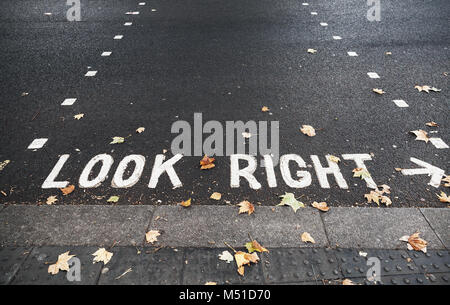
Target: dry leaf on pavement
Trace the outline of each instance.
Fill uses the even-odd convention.
[[[246,200],[244,200],[237,205],[240,206],[239,210],[239,214],[248,212],[248,215],[252,214],[254,212],[255,208],[253,204]]]
[[[435,122],[433,121],[429,121],[431,122],[427,122],[426,125],[430,127],[438,127],[439,125]]]
[[[82,113],[74,115],[74,119],[80,120],[80,119],[84,117],[84,115],[85,114]]]
[[[101,262],[102,262],[106,265],[109,262],[113,255],[113,253],[112,252],[108,252],[105,248],[99,248],[96,252],[91,255],[95,256],[92,263]]]
[[[63,195],[67,195],[73,192],[75,188],[75,186],[74,185],[70,185],[68,186],[60,189],[63,194]]]
[[[421,251],[425,253],[427,252],[427,241],[424,240],[419,237],[420,232],[416,232],[410,236],[404,235],[406,236],[402,236],[399,240],[407,242],[408,244],[407,243],[408,250],[412,250]]]
[[[113,140],[113,141],[109,143],[111,144],[119,144],[124,142],[124,138],[122,137],[118,137],[116,136],[112,138]]]
[[[329,207],[328,207],[326,202],[319,202],[319,203],[315,201],[312,204],[313,207],[321,211],[326,212],[329,210]]]
[[[107,202],[111,202],[115,203],[118,202],[119,198],[118,196],[110,196],[108,200],[107,201]]]
[[[442,182],[446,182],[444,184],[445,187],[450,187],[450,175],[446,175],[448,176],[445,176],[445,178],[442,178]]]
[[[355,285],[355,283],[349,279],[345,279],[342,281],[342,285]]]
[[[448,196],[447,195],[445,192],[441,191],[440,195],[437,195],[440,202],[449,203],[450,203],[450,197]]]
[[[308,232],[304,232],[301,236],[301,240],[306,243],[309,242],[314,244],[315,242],[315,241],[312,237]]]
[[[249,253],[252,253],[256,251],[259,252],[270,252],[267,249],[262,246],[255,240],[252,241],[245,244],[245,245]]]
[[[10,162],[10,160],[6,160],[2,162],[0,162],[0,171],[4,169]]]
[[[380,95],[385,93],[385,91],[382,91],[384,90],[378,88],[374,88],[373,91],[374,92],[378,94],[380,94]]]
[[[48,205],[51,205],[57,201],[59,200],[55,197],[57,196],[49,196],[46,201],[47,206]]]
[[[268,112],[269,110],[270,109],[266,106],[263,106],[261,109],[262,112]]]
[[[188,199],[188,200],[180,202],[179,204],[184,207],[188,207],[191,206],[191,198]]]
[[[409,132],[412,133],[416,135],[416,139],[415,140],[425,141],[427,143],[429,140],[428,134],[424,130],[418,129],[420,130],[414,130]]]
[[[208,281],[210,282],[207,282],[203,285],[217,285],[217,282],[216,282]]]
[[[356,168],[351,171],[355,174],[353,174],[353,177],[360,177],[362,179],[371,177],[371,176],[367,169],[363,168]]]
[[[223,251],[220,255],[219,253],[219,259],[227,262],[228,263],[232,262],[234,259],[233,255],[228,251],[227,250]]]
[[[136,129],[137,134],[138,133],[141,133],[145,131],[145,128],[144,127],[140,127]]]
[[[282,199],[282,201],[277,205],[280,206],[287,205],[291,207],[294,211],[295,214],[299,208],[303,208],[305,207],[304,204],[296,199],[293,193],[285,193],[284,195],[280,196]]]
[[[423,92],[429,93],[430,90],[436,92],[440,92],[441,90],[442,89],[438,89],[434,87],[431,87],[427,85],[419,86],[421,85],[416,85],[414,88],[418,90],[420,92],[425,91]]]
[[[317,50],[311,48],[307,50],[307,52],[313,54],[317,53]]]
[[[60,270],[67,271],[69,270],[69,266],[68,262],[71,258],[75,256],[76,255],[69,255],[69,252],[71,251],[67,251],[67,252],[60,254],[56,263],[54,264],[49,265],[48,269],[48,273],[52,274],[53,275],[57,274],[59,271]]]
[[[203,170],[210,169],[215,167],[214,160],[215,162],[215,158],[211,158],[209,157],[205,154],[201,161],[200,160],[201,169]]]
[[[211,194],[210,199],[216,200],[220,200],[222,195],[220,194],[222,193],[215,192]]]
[[[308,135],[310,137],[312,137],[316,135],[315,130],[311,125],[302,125],[302,128],[300,130],[303,134]]]
[[[327,159],[335,163],[339,163],[341,161],[340,158],[333,155],[328,155],[327,157],[329,158]]]
[[[152,244],[157,241],[157,237],[161,235],[160,234],[159,230],[150,230],[152,231],[148,231],[145,236],[146,236],[146,239],[147,243],[151,243]]]

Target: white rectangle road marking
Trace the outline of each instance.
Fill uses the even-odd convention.
[[[109,51],[105,51],[100,55],[104,57],[107,56],[109,56],[113,53]]]
[[[124,26],[131,26],[132,24],[132,22],[126,22],[125,21]]]
[[[311,12],[311,15],[317,15],[319,13],[315,12]]]
[[[89,71],[84,75],[87,77],[92,77],[96,75],[97,73],[97,71]]]
[[[368,72],[367,74],[370,78],[375,79],[380,78],[378,74],[374,72]]]
[[[67,98],[60,104],[63,106],[69,106],[73,105],[76,101],[78,99],[74,98]]]
[[[323,26],[328,26],[328,24],[323,22],[321,22],[320,25]]]
[[[306,3],[302,3],[303,6],[308,6],[310,4]]]
[[[404,100],[393,100],[393,101],[397,106],[402,108],[406,107],[410,107],[409,106]]]
[[[146,3],[144,2],[140,2],[139,5],[142,6],[146,5]]]
[[[139,15],[139,12],[138,11],[134,11],[132,12],[127,12],[124,14],[129,15]]]
[[[436,148],[441,149],[445,149],[450,147],[440,138],[432,137],[434,138],[430,138],[430,141]]]
[[[47,141],[49,139],[45,138],[37,138],[32,141],[27,148],[28,149],[38,149],[42,148]]]
[[[115,35],[113,39],[118,40],[122,39],[123,37],[123,35],[116,35],[116,37]]]
[[[350,51],[348,52],[347,52],[349,56],[358,56],[358,54],[356,52]]]
[[[340,36],[333,36],[333,39],[336,40],[340,40],[343,38]]]

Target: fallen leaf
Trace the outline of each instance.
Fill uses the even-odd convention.
[[[191,206],[191,198],[188,199],[188,200],[180,202],[179,204],[184,207],[188,207]]]
[[[122,137],[113,137],[113,139],[112,137],[113,141],[109,143],[112,144],[119,144],[124,142],[124,138]]]
[[[221,193],[215,192],[211,194],[210,199],[216,200],[220,200],[222,196]]]
[[[427,122],[426,125],[430,127],[438,127],[439,126],[436,122],[432,121],[431,122]]]
[[[248,212],[248,216],[249,215],[253,213],[255,209],[254,205],[248,201],[246,199],[238,204],[238,206],[240,206],[238,215],[239,214]]]
[[[314,244],[315,242],[315,241],[312,237],[308,232],[304,232],[301,236],[301,240],[306,243],[309,242]]]
[[[63,194],[63,195],[67,195],[73,192],[75,188],[75,186],[74,185],[70,185],[64,188],[60,188],[60,189]]]
[[[328,207],[326,202],[319,202],[319,203],[315,201],[312,204],[313,207],[321,211],[326,212],[329,210],[329,207]]]
[[[375,191],[370,191],[370,193],[369,194],[365,194],[364,197],[367,199],[368,203],[375,202],[378,206],[381,195]]]
[[[313,54],[317,53],[317,50],[311,48],[307,50],[307,52]]]
[[[380,94],[380,95],[385,93],[382,89],[374,88],[373,91],[374,92],[378,94]]]
[[[402,171],[402,168],[395,168],[394,167],[395,171],[400,172]]]
[[[57,201],[59,200],[55,197],[57,196],[49,196],[46,201],[46,204],[51,205]]]
[[[386,54],[384,55],[392,55],[392,52],[388,51],[384,53]]]
[[[119,198],[118,196],[110,196],[108,200],[107,201],[107,202],[111,202],[115,203],[118,202]]]
[[[79,120],[85,116],[83,115],[85,114],[82,113],[74,115],[74,118],[78,120]]]
[[[429,138],[427,134],[428,133],[423,130],[419,129],[419,130],[410,131],[410,133],[412,133],[416,135],[416,139],[414,140],[425,141],[427,143],[429,140]]]
[[[138,133],[141,133],[145,131],[145,128],[144,127],[140,127],[136,129],[137,134]]]
[[[109,262],[113,255],[113,253],[112,252],[108,252],[105,248],[99,248],[96,252],[91,255],[95,256],[92,263],[101,262],[102,262],[106,265]]]
[[[445,187],[450,187],[450,175],[446,175],[448,176],[445,176],[445,178],[442,178],[442,182],[446,182],[444,184]]]
[[[267,249],[262,246],[255,240],[252,241],[245,244],[245,245],[249,253],[252,253],[256,251],[259,252],[270,252]]]
[[[391,205],[392,203],[391,199],[389,197],[385,196],[381,196],[380,199],[381,197],[381,202],[385,204],[387,206]]]
[[[234,259],[233,255],[228,251],[227,250],[223,251],[220,255],[219,253],[219,259],[227,262],[228,263],[232,262]]]
[[[384,184],[383,185],[377,186],[377,192],[381,194],[385,194],[384,193],[388,194],[392,193],[390,191],[390,187],[388,185]]]
[[[244,274],[244,266],[245,264],[249,264],[250,262],[246,257],[246,255],[247,253],[241,251],[237,251],[234,255],[235,260],[238,268],[238,272],[242,277]]]
[[[429,93],[430,90],[436,92],[440,92],[441,90],[442,89],[438,89],[434,87],[431,87],[427,85],[419,86],[421,85],[417,85],[413,87],[415,88],[420,92],[425,91],[423,92]]]
[[[303,203],[295,199],[295,197],[293,193],[285,193],[285,194],[280,196],[282,199],[282,201],[277,205],[280,206],[286,205],[291,206],[295,213],[299,208],[303,208],[305,207]]]
[[[203,285],[217,285],[217,282],[207,282]]]
[[[446,193],[442,191],[441,191],[440,195],[437,195],[440,202],[449,203],[450,203],[450,197],[446,195]]]
[[[335,163],[339,163],[341,161],[340,158],[333,155],[328,155],[328,159],[333,162]]]
[[[408,245],[408,250],[412,250],[421,251],[425,253],[427,252],[427,241],[424,240],[419,237],[420,232],[416,232],[410,236],[402,236],[399,240],[403,241],[408,242],[407,247]]]
[[[49,265],[48,269],[48,273],[52,274],[53,275],[57,274],[59,271],[60,270],[67,271],[69,270],[69,266],[68,262],[71,258],[75,256],[76,255],[69,255],[69,252],[71,251],[67,251],[67,252],[60,254],[56,263],[54,264]]]
[[[208,169],[210,169],[215,167],[215,164],[213,163],[215,160],[215,158],[211,158],[209,157],[205,154],[201,161],[200,162],[201,168],[199,168],[203,170]]]
[[[342,285],[355,285],[355,283],[349,279],[345,279],[342,281]]]
[[[315,136],[316,135],[315,130],[311,125],[302,125],[302,128],[300,130],[302,133],[311,137]]]
[[[152,244],[157,241],[157,237],[160,236],[159,230],[151,230],[146,233],[146,239],[147,243],[152,243]]]
[[[10,162],[10,160],[4,160],[6,161],[0,162],[0,171],[2,171]]]
[[[266,106],[263,106],[261,109],[262,112],[268,112],[269,110],[270,109]]]
[[[371,176],[367,169],[363,168],[356,168],[352,170],[353,174],[354,172],[353,177],[360,177],[361,179],[370,178]]]

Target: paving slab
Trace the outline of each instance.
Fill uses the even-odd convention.
[[[445,247],[441,242],[419,210],[415,208],[332,208],[329,212],[322,214],[328,236],[331,245],[346,248],[361,248],[406,249],[406,243],[398,240],[401,236],[412,234],[417,231],[421,232],[421,237],[428,242],[428,249],[441,249]]]
[[[19,247],[0,247],[0,285],[5,285],[10,283],[16,274],[22,264],[31,252],[31,248]]]
[[[420,208],[421,211],[435,232],[447,249],[450,249],[450,209],[446,208],[433,209],[431,208]]]
[[[238,207],[222,206],[193,206],[186,208],[179,206],[160,206],[155,211],[150,225],[150,229],[162,231],[157,243],[164,246],[183,247],[224,247],[224,241],[234,247],[243,247],[249,240],[249,235],[260,242],[263,246],[275,248],[280,247],[317,247],[329,245],[328,243],[322,222],[318,211],[311,208],[301,208],[295,214],[290,207],[256,207],[254,214],[238,214]],[[309,232],[315,240],[315,244],[301,242],[300,235],[304,232]]]
[[[45,246],[43,247],[37,247],[33,249],[17,273],[12,282],[13,285],[91,285],[96,284],[101,270],[102,263],[97,263],[93,264],[93,258],[92,254],[99,248],[95,247],[69,246],[64,247],[56,246]],[[79,259],[80,265],[79,271],[80,277],[77,279],[71,279],[66,276],[68,272],[60,270],[57,274],[53,275],[47,272],[50,264],[56,263],[59,255],[68,251],[72,255]],[[75,270],[70,274],[75,276]],[[70,262],[69,266],[74,266]]]
[[[10,205],[0,215],[0,244],[21,246],[34,245],[97,245],[110,246],[114,243],[122,245],[131,245],[142,244],[146,229],[153,210],[151,206],[54,206],[42,206]]]
[[[183,249],[179,249],[164,248],[160,250],[147,248],[143,250],[135,247],[115,247],[111,250],[114,254],[111,260],[102,270],[99,281],[101,285],[141,284],[150,285],[175,285],[181,283],[181,275],[183,267]]]

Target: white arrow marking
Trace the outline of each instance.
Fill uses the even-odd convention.
[[[415,158],[411,157],[410,161],[420,166],[421,166],[421,168],[409,169],[402,169],[401,171],[403,175],[417,175],[426,174],[431,177],[430,181],[428,184],[436,188],[438,188],[440,185],[442,177],[445,175],[445,171],[441,169],[430,164]]]

